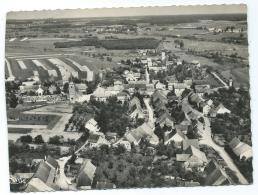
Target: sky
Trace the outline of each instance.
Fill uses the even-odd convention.
[[[195,5],[187,6],[177,6],[155,7],[148,7],[126,8],[106,8],[84,9],[48,10],[36,11],[26,11],[12,12],[8,12],[7,19],[33,19],[56,18],[79,18],[102,17],[118,17],[135,16],[158,15],[182,15],[205,14],[222,14],[243,13],[247,13],[247,6],[243,4],[241,5],[205,5],[199,6]]]

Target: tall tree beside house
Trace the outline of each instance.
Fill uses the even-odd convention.
[[[13,108],[15,108],[18,104],[18,99],[14,93],[10,93],[9,96],[8,98],[7,96],[7,102],[8,102],[10,107]]]
[[[42,135],[37,135],[34,139],[34,143],[39,144],[45,143],[44,142]]]
[[[63,91],[64,93],[68,93],[69,91],[68,92],[69,84],[70,83],[65,83],[63,87]]]

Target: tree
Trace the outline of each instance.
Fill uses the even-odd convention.
[[[61,90],[59,86],[56,86],[56,91],[55,92],[56,94],[60,94],[61,92]]]
[[[50,136],[48,143],[49,141],[49,144],[59,145],[61,143],[60,138],[60,136],[56,136],[58,135],[51,137]]]
[[[32,136],[28,135],[24,135],[26,136],[21,136],[20,139],[21,142],[24,143],[32,143],[33,139]]]
[[[124,146],[119,144],[115,149],[114,152],[116,155],[119,155],[125,152],[126,150]]]
[[[9,104],[11,108],[15,108],[18,104],[18,99],[14,93],[11,93],[9,96]]]
[[[34,139],[34,143],[39,144],[45,143],[44,142],[42,135],[37,135]]]
[[[180,45],[180,48],[184,48],[184,42],[182,40],[179,45]]]
[[[66,82],[63,87],[63,92],[65,93],[69,93],[69,83]]]

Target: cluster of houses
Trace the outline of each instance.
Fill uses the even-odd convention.
[[[37,171],[35,173],[30,179],[26,187],[25,192],[29,192],[48,191],[55,191],[60,189],[56,182],[57,182],[57,178],[59,170],[58,162],[53,158],[54,157],[49,156],[44,160],[41,160],[39,163]]]
[[[61,178],[60,171],[60,167],[58,161],[49,155],[46,159],[34,159],[33,165],[38,167],[35,173],[18,173],[10,176],[11,189],[22,189],[26,192],[51,192],[63,189],[61,184],[60,186],[60,181],[66,178]],[[93,180],[94,179],[97,167],[93,165],[90,159],[86,159],[78,157],[75,161],[75,165],[80,167],[76,173],[74,183],[68,182],[69,188],[75,190],[81,189],[83,190],[92,188]],[[95,188],[98,189],[109,189],[116,188],[115,185],[106,181],[97,181]],[[71,171],[71,165],[68,165],[67,171],[67,175],[69,175]]]
[[[152,96],[156,89],[160,89],[162,90],[169,91],[173,90],[178,98],[182,94],[185,89],[191,89],[192,85],[195,84],[195,90],[197,94],[202,95],[207,91],[211,90],[207,80],[200,80],[186,79],[182,82],[179,82],[174,75],[172,76],[167,76],[165,83],[158,80],[150,79],[150,71],[154,67],[159,69],[163,71],[167,71],[167,65],[161,65],[163,64],[157,66],[152,63],[153,61],[150,57],[145,60],[141,60],[141,62],[145,68],[145,73],[143,74],[139,71],[125,70],[122,76],[124,80],[115,80],[112,86],[106,87],[99,86],[92,95],[99,101],[106,101],[107,98],[111,96],[116,96],[119,100],[123,102],[129,100],[131,95],[138,91],[142,95],[148,97]],[[165,52],[162,52],[162,58],[166,59]],[[193,66],[198,66],[199,64],[197,61]],[[156,73],[160,70],[155,70]]]
[[[211,99],[203,99],[203,94],[191,92],[188,96],[188,100],[190,104],[197,106],[198,110],[202,111],[202,112],[204,116],[215,117],[219,114],[226,114],[226,113],[230,114],[232,112],[228,109],[221,103],[220,104],[216,106]]]
[[[19,91],[22,96],[21,97],[24,103],[34,103],[38,102],[40,103],[45,102],[50,103],[54,103],[63,101],[67,99],[67,97],[61,90],[62,87],[63,89],[63,84],[55,84],[57,85],[52,84],[49,86],[42,86],[38,80],[32,79],[27,80],[29,81],[24,81],[19,87]],[[75,102],[76,99],[87,92],[87,85],[84,83],[75,83],[71,81],[69,84],[68,93],[69,91],[68,98],[71,102]]]

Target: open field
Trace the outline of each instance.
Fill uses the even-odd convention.
[[[50,116],[52,118],[50,122],[46,124],[46,121],[42,121],[37,123],[37,121],[33,121],[33,123],[29,122],[23,121],[8,122],[9,140],[15,140],[19,138],[22,134],[26,134],[30,135],[34,137],[38,135],[42,135],[45,141],[49,139],[49,137],[52,137],[56,135],[63,136],[65,140],[70,139],[77,139],[82,135],[81,133],[73,132],[64,132],[65,125],[72,115],[72,106],[67,104],[57,104],[55,105],[50,105],[30,110],[25,111],[24,114],[37,116],[38,115],[46,115]]]

